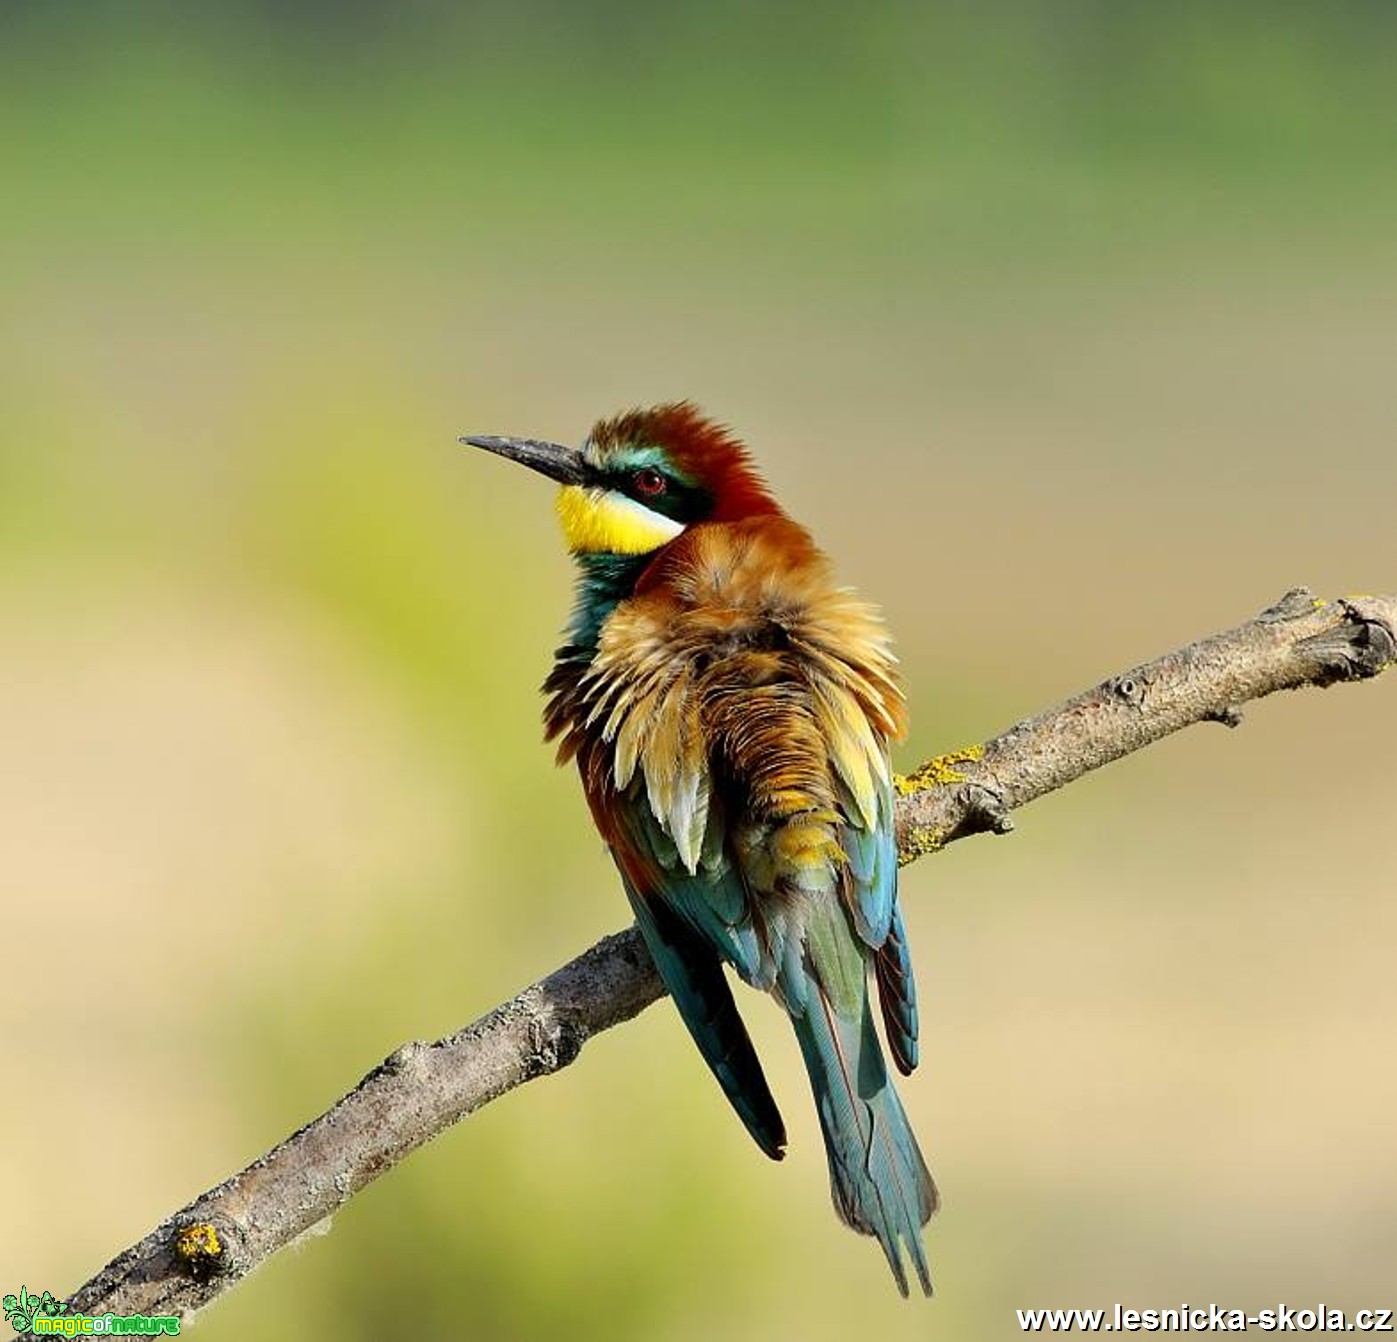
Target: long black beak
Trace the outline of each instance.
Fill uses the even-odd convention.
[[[539,440],[481,436],[477,437],[460,437],[458,443],[478,447],[528,467],[562,484],[580,485],[587,483],[589,477],[584,460],[577,449]]]

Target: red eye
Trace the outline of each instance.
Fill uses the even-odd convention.
[[[662,473],[652,468],[646,468],[637,472],[633,479],[634,487],[639,494],[649,497],[655,497],[663,493],[667,486],[667,481]]]

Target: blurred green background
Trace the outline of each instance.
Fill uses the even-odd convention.
[[[1301,581],[1326,594],[1397,586],[1397,10],[1389,3],[913,3],[858,6],[597,3],[157,5],[4,0],[0,10],[0,877],[11,988],[0,1009],[11,1096],[0,1117],[0,1288],[67,1291],[174,1209],[313,1116],[402,1040],[449,1033],[625,921],[624,902],[571,778],[539,743],[537,690],[570,600],[546,484],[453,447],[463,431],[579,438],[597,415],[689,395],[749,436],[780,495],[889,615],[904,655],[916,726],[901,765],[984,736],[1142,658],[1249,616]],[[768,1004],[746,1005],[794,1139],[786,1164],[768,1165],[729,1114],[667,1005],[591,1045],[579,1067],[502,1100],[409,1161],[199,1319],[201,1338],[381,1338],[402,1332],[485,1339],[1016,1337],[1015,1306],[1391,1305],[1397,1249],[1395,686],[1383,684],[1260,704],[1239,733],[1197,728],[1029,810],[1012,840],[970,842],[908,871],[904,886],[924,995],[925,1066],[903,1091],[946,1196],[929,1238],[940,1292],[931,1305],[901,1305],[875,1249],[837,1226],[796,1048]]]

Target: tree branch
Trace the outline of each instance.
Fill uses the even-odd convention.
[[[73,1309],[89,1314],[185,1314],[205,1306],[277,1251],[308,1231],[418,1146],[505,1092],[572,1064],[588,1038],[636,1016],[664,993],[638,932],[633,928],[612,936],[463,1030],[435,1043],[412,1042],[397,1050],[329,1110],[226,1182],[199,1197],[119,1256],[69,1298]],[[938,757],[899,784],[898,822],[900,855],[905,863],[973,833],[1009,831],[1011,811],[1111,761],[1199,721],[1239,724],[1239,705],[1281,690],[1370,678],[1397,662],[1397,597],[1354,597],[1324,602],[1297,588],[1254,620],[1126,672],[973,748]]]

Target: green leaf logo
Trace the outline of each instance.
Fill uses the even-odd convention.
[[[6,1295],[3,1300],[6,1321],[19,1333],[27,1332],[32,1328],[33,1322],[41,1307],[41,1300],[28,1294],[26,1286],[22,1285],[19,1297],[12,1295]]]

